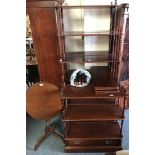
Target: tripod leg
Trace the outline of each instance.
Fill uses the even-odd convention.
[[[49,134],[53,134],[54,135],[58,138],[62,140],[63,144],[64,142],[64,138],[60,135],[54,131],[54,130],[51,126],[50,121],[46,121],[46,125],[44,134],[38,139],[34,146],[34,150],[36,151],[40,145]]]
[[[41,136],[36,142],[34,146],[34,150],[36,151],[40,145],[45,139],[48,135],[45,133],[44,132],[42,136],[41,134]]]
[[[34,146],[34,150],[36,151],[40,145],[50,133],[50,127],[51,129],[50,125],[50,121],[46,121],[46,125],[45,130],[43,134],[41,136],[36,142]]]

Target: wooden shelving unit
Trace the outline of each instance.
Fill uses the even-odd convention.
[[[126,94],[125,90],[120,86],[120,76],[122,56],[122,46],[124,42],[124,27],[123,29],[125,11],[128,7],[128,4],[117,5],[117,1],[115,1],[115,4],[105,5],[65,6],[59,2],[55,8],[56,12],[56,17],[58,34],[57,35],[59,43],[61,71],[62,71],[62,80],[61,97],[63,109],[62,113],[63,113],[65,149],[65,152],[114,152],[122,149],[121,143],[122,141],[122,132],[124,117],[124,113]],[[65,31],[64,26],[64,10],[75,9],[90,9],[91,13],[95,9],[105,9],[103,8],[109,9],[110,13],[110,31],[96,31],[91,32],[81,31]],[[109,48],[108,50],[102,49],[103,50],[81,51],[68,51],[66,48],[66,44],[65,40],[69,37],[79,37],[83,40],[87,37],[108,37],[109,43],[108,41]],[[79,88],[70,85],[70,77],[74,70],[67,66],[77,64],[79,65],[92,64],[95,63],[95,65],[85,69],[91,74],[91,81],[89,85],[85,87]],[[100,65],[105,62],[108,65]],[[122,123],[118,123],[119,120]],[[69,45],[72,46],[72,43]]]

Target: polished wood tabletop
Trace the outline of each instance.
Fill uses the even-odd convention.
[[[29,88],[28,89],[26,95],[26,109],[28,114],[32,117],[36,119],[43,120],[49,120],[55,116],[60,112],[62,107],[61,106],[60,92],[58,88],[55,85],[43,82],[41,82],[35,84]]]

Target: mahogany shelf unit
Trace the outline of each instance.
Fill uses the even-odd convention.
[[[117,5],[117,1],[115,0],[115,3],[110,5],[65,5],[60,2],[62,1],[57,2],[55,7],[57,27],[57,35],[59,43],[60,58],[59,61],[61,65],[62,77],[61,98],[63,110],[62,110],[64,129],[65,152],[114,152],[122,149],[122,137],[123,139],[122,131],[123,127],[126,93],[124,89],[120,85],[120,76],[122,60],[122,47],[124,43],[124,35],[125,33],[124,28],[125,20],[124,16],[128,8],[128,4]],[[89,72],[91,76],[91,81],[86,87],[79,87],[71,86],[70,79],[71,75],[76,69],[80,69],[81,67]],[[91,17],[95,20],[95,18],[99,18],[97,22],[96,27],[92,30],[85,28],[85,24],[89,27],[88,22]],[[68,28],[67,27],[76,25],[80,27]],[[81,13],[81,17],[75,16]],[[109,30],[105,28],[107,23]],[[71,17],[76,20],[71,21]],[[99,28],[98,30],[98,25],[103,25]],[[104,22],[105,19],[108,22]]]

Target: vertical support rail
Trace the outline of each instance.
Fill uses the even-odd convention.
[[[110,34],[109,37],[109,57],[111,60],[112,56],[112,38],[113,38]],[[113,9],[114,8],[110,7],[110,33],[112,31],[113,27],[113,21],[112,23],[113,17],[112,18],[113,13]],[[108,62],[108,67],[110,70],[112,62]],[[113,5],[112,1],[111,3],[111,7]]]
[[[119,25],[120,23],[119,27],[119,31],[121,34],[120,36],[119,34],[119,39],[118,50],[119,64],[118,68],[116,69],[118,70],[117,73],[116,77],[117,75],[117,80],[119,84],[119,72],[121,69],[121,65],[120,67],[122,59],[121,53],[124,51],[121,51],[121,47],[123,43],[122,44],[123,38],[122,39],[123,33],[123,12],[121,7],[119,14],[120,18]]]
[[[66,137],[68,133],[70,125],[70,124],[69,120],[68,122],[64,122],[64,137]]]
[[[64,30],[63,17],[63,10],[61,6],[60,10],[60,14],[61,26],[61,30],[64,35]],[[63,50],[62,48],[63,54],[63,59],[65,59],[65,38],[66,37],[62,36],[62,44]]]
[[[116,20],[117,18],[116,25],[116,29],[115,30],[117,34],[115,40],[114,55],[115,59],[120,60],[120,54],[119,55],[120,47],[120,43],[121,45],[120,41],[121,35],[120,36],[121,30],[120,28],[121,24],[121,7],[119,6],[117,6],[116,11]],[[115,79],[115,82],[119,84],[118,81],[118,69],[119,65],[120,61],[119,62],[119,63],[115,64],[114,67],[114,74],[113,75]]]
[[[121,120],[121,127],[120,132],[120,136],[122,136],[122,133],[124,120]]]
[[[65,51],[66,51],[65,48],[66,50],[65,45],[65,36],[63,35],[61,39],[62,39],[62,48],[63,60],[67,59],[66,58],[66,56]],[[62,5],[60,9],[60,13],[61,19],[60,17],[61,21],[61,30],[64,35],[64,29],[63,16],[63,10]],[[67,68],[65,63],[62,64],[63,66],[64,71],[63,69],[64,72],[64,77],[66,77]],[[65,81],[64,83],[64,87],[66,85]]]
[[[61,103],[62,101],[62,117],[64,120],[64,118],[66,114],[66,109],[65,102],[62,98]]]
[[[65,59],[64,54],[64,47],[63,32],[64,34],[63,27],[63,20],[62,11],[62,7],[60,2],[58,2],[58,6],[56,8],[56,20],[57,24],[58,38],[60,53],[60,61],[63,61]],[[65,83],[65,72],[64,63],[61,63],[61,69],[62,74],[61,76],[62,82],[62,86],[63,88],[66,84]]]
[[[119,51],[118,53],[119,49],[119,40],[120,36],[119,32],[120,34],[119,29],[119,17],[118,16],[119,12],[117,8],[116,19],[117,17],[117,22],[116,26],[117,24],[116,28],[116,32],[119,34],[116,35],[115,46],[115,59],[118,60],[119,60]],[[118,63],[116,64],[115,65],[115,69],[114,67],[115,72],[114,75],[116,84],[117,82],[118,69],[119,63]]]
[[[111,47],[112,53],[112,61],[114,60],[114,35],[112,35],[112,49]],[[115,32],[115,27],[114,29],[115,25],[114,27],[115,23],[115,12],[116,13],[114,8],[114,16],[113,14],[114,17],[112,18],[113,22],[113,32]],[[113,79],[113,68],[114,62],[112,62],[111,63],[111,73]]]
[[[65,51],[64,47],[64,43],[65,45],[64,40],[64,33],[63,18],[63,12],[61,4],[60,3],[59,12],[60,26],[61,35],[61,39],[62,53],[62,60],[65,60],[65,56],[64,49]],[[66,64],[62,63],[62,71],[63,81],[62,85],[65,86],[66,85],[65,82],[65,76],[66,74],[65,69],[65,65]]]
[[[120,134],[120,138],[122,135],[122,133],[124,120],[121,120],[121,125]],[[120,141],[120,145],[122,145],[122,138]]]
[[[114,19],[113,24],[114,22],[113,27],[113,31],[114,35],[113,33],[113,39],[112,52],[112,60],[116,59],[115,58],[115,39],[116,35],[115,37],[116,29],[116,16],[117,4],[117,0],[115,0],[115,4],[114,15]],[[115,69],[114,65],[115,67],[115,62],[112,62],[111,65],[111,72],[112,78],[114,78],[114,74],[115,72],[114,67]]]
[[[68,105],[68,103],[67,99],[64,99],[63,102],[64,103],[63,110],[63,119],[65,117],[68,111],[68,107],[67,109]]]
[[[122,68],[122,63],[123,49],[124,41],[125,37],[125,33],[126,19],[126,12],[128,8],[128,4],[127,6],[126,4],[120,7],[122,7],[121,10],[121,14],[120,12],[121,16],[121,17],[120,21],[121,19],[120,24],[120,32],[121,34],[119,48],[119,61],[120,61],[118,69],[118,74],[117,79],[118,77],[118,82],[120,82],[121,78],[120,80]]]
[[[117,35],[118,31],[117,29],[118,25],[117,20],[117,0],[115,0],[115,30],[114,34],[115,32],[114,38],[115,36],[114,43],[114,59],[117,59],[117,37],[118,39]],[[116,63],[114,63],[113,70],[113,75],[115,83],[116,81],[116,74],[117,72],[116,68],[118,64]]]
[[[120,100],[121,103],[119,104],[122,104],[122,117],[124,117],[125,103],[125,97],[121,97]],[[120,136],[122,135],[122,132],[124,120],[122,120],[121,123]]]

